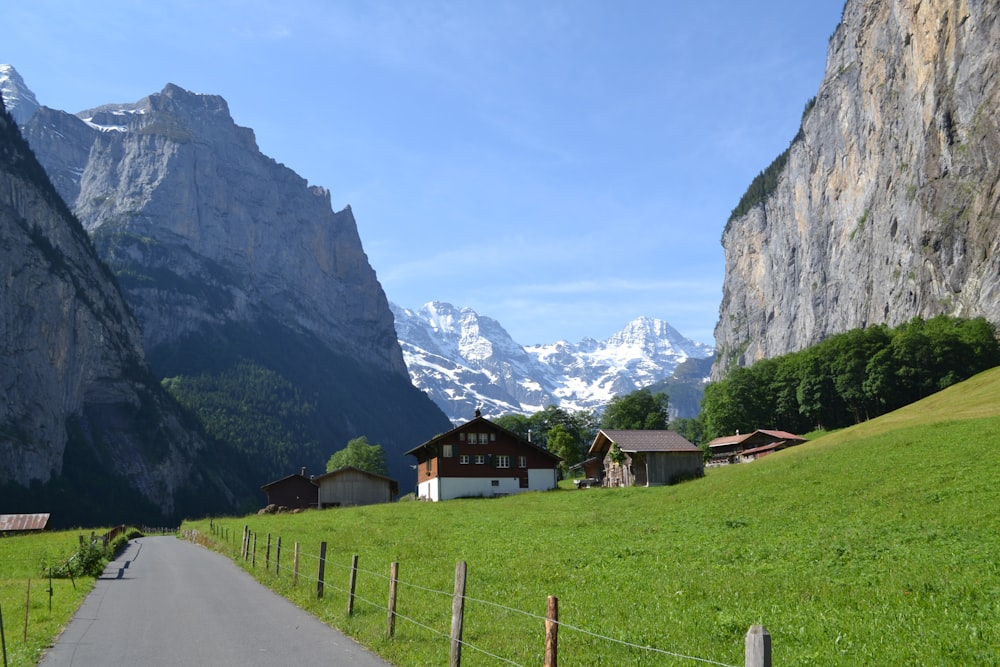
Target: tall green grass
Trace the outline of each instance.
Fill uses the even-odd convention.
[[[230,537],[219,548],[235,555],[244,524],[258,534],[256,577],[400,666],[446,664],[455,562],[468,562],[465,640],[476,647],[463,651],[463,665],[504,664],[478,649],[520,665],[541,664],[546,596],[560,598],[560,661],[570,665],[689,665],[693,661],[620,644],[607,638],[732,665],[743,665],[743,637],[751,624],[761,623],[771,632],[775,665],[1000,665],[1000,429],[1000,370],[994,370],[893,414],[744,465],[711,470],[705,478],[672,487],[557,491],[498,499],[399,504],[214,521]],[[387,576],[392,561],[400,562],[399,615],[394,640],[385,639]],[[352,554],[359,554],[358,602],[353,617],[346,616],[347,569]],[[265,535],[282,536],[282,575],[264,566]],[[319,541],[328,543],[325,599],[315,600]],[[290,585],[292,543],[303,549],[298,587]],[[211,533],[208,520],[186,523],[185,528]]]
[[[93,578],[53,579],[50,597],[46,565],[62,563],[75,552],[79,544],[80,531],[62,531],[0,538],[0,610],[2,610],[8,662],[11,667],[35,665],[95,584]],[[27,617],[27,641],[25,641],[25,623]]]

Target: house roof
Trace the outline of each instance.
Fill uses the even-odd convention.
[[[604,451],[610,447],[611,443],[616,443],[621,450],[629,452],[701,452],[699,448],[674,431],[664,430],[605,430],[601,429],[598,433],[587,454],[593,454]]]
[[[787,432],[779,430],[772,430],[758,429],[757,433],[761,433],[783,440],[792,440],[805,443],[806,439],[800,436]]]
[[[761,453],[759,452],[778,450],[789,444],[784,440],[772,442],[761,446],[741,451],[742,455]]]
[[[523,438],[517,434],[498,425],[479,415],[477,409],[477,415],[471,420],[431,439],[404,453],[404,455],[415,455],[422,449],[451,439],[460,432],[467,431],[476,431],[481,427],[485,425],[490,429],[503,433],[516,440],[521,446],[533,448],[556,461],[562,461],[561,457]]]
[[[315,485],[314,478],[310,478],[300,474],[296,473],[268,483],[262,486],[261,489],[265,491],[270,488],[290,481],[296,478],[298,478],[308,483]]]
[[[793,441],[797,443],[805,442],[806,439],[791,433],[779,430],[758,429],[750,433],[722,436],[712,440],[707,444],[711,448],[739,444],[752,438],[759,435],[764,435],[775,441]]]
[[[0,515],[0,532],[13,531],[40,530],[44,530],[50,517],[50,513],[37,513],[35,514],[4,514]]]

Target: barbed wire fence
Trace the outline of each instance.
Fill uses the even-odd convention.
[[[558,632],[563,631],[577,633],[591,639],[651,655],[667,657],[693,664],[720,667],[742,667],[613,637],[558,620],[558,600],[550,595],[548,599],[548,612],[545,616],[493,601],[466,595],[464,591],[466,564],[461,560],[456,566],[456,589],[450,592],[398,579],[396,575],[398,563],[392,563],[390,575],[357,566],[358,556],[354,556],[349,566],[326,559],[326,543],[322,541],[319,556],[301,550],[298,543],[294,543],[294,556],[290,576],[295,587],[301,579],[316,587],[318,598],[323,598],[327,589],[348,596],[347,615],[352,615],[356,601],[387,614],[387,637],[392,638],[396,619],[408,623],[450,643],[450,667],[460,667],[462,649],[474,651],[503,664],[525,667],[514,660],[463,639],[464,607],[466,603],[481,605],[507,614],[518,615],[545,624],[545,648],[544,667],[556,667],[558,659]],[[398,586],[452,600],[452,622],[450,632],[445,632],[426,622],[400,612],[395,606]],[[237,553],[234,531],[210,521],[211,539],[193,530],[185,534],[186,538],[211,546],[219,538],[233,549],[233,554],[255,570],[257,557],[257,534],[244,525],[241,544]],[[771,667],[771,642],[769,633],[762,625],[750,626],[745,638],[745,667]],[[355,578],[360,574],[375,580],[384,580],[388,585],[389,603],[373,600],[358,593]],[[264,567],[276,577],[281,577],[281,538],[277,537],[275,555],[272,562],[271,554],[272,536],[268,534],[264,548]],[[349,572],[349,583],[345,588],[324,576],[327,565]],[[303,557],[315,562],[312,568],[301,568]],[[305,573],[305,569],[317,572],[316,576]]]

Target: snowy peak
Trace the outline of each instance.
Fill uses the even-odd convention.
[[[34,94],[26,85],[20,75],[12,65],[0,64],[0,93],[3,99],[3,103],[18,125],[26,123],[40,106]]]
[[[431,302],[416,311],[392,305],[398,336],[413,383],[421,389],[455,421],[464,420],[478,408],[489,416],[512,413],[531,414],[553,404],[568,410],[601,409],[614,397],[668,378],[676,366],[689,358],[711,358],[714,348],[686,339],[666,322],[641,316],[604,341],[586,338],[576,344],[563,340],[550,344],[524,347],[514,341],[499,322],[465,307],[459,308],[447,303]]]

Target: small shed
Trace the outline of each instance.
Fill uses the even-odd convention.
[[[398,482],[385,476],[349,466],[316,477],[314,480],[318,486],[318,507],[357,506],[393,502],[399,491]]]
[[[318,507],[318,485],[310,478],[303,474],[294,474],[266,484],[261,487],[267,497],[267,504],[292,509],[301,509]]]
[[[6,534],[17,533],[41,531],[46,529],[50,517],[50,513],[36,513],[32,514],[4,514],[0,515],[0,533]]]
[[[658,430],[600,430],[588,452],[589,456],[598,456],[603,463],[601,483],[607,487],[630,486],[654,486],[667,485],[704,475],[704,456],[702,450],[674,431]]]

